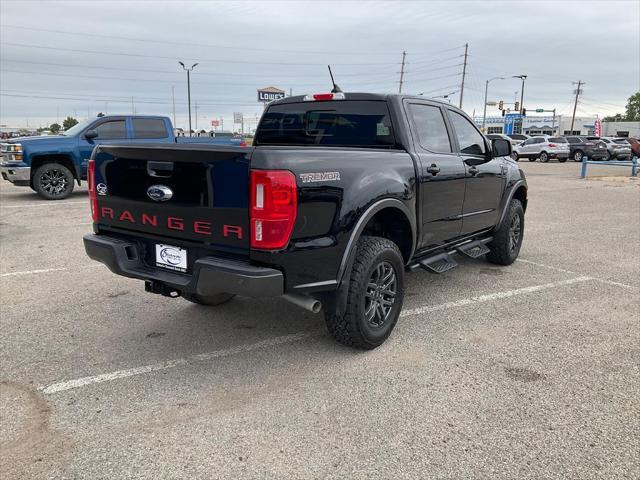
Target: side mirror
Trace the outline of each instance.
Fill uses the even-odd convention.
[[[512,147],[511,142],[504,139],[493,139],[492,142],[492,157],[501,157],[510,156],[512,153]]]
[[[92,129],[88,130],[84,133],[84,138],[87,140],[91,140],[98,137],[98,133],[96,130]]]

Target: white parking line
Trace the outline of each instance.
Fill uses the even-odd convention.
[[[543,264],[536,262],[524,259],[518,258],[516,261],[533,265],[564,273],[577,275],[578,273],[573,271]],[[610,280],[596,277],[591,277],[595,280],[603,283],[628,289],[636,290],[640,289],[640,287]]]
[[[79,269],[104,267],[105,265],[101,263],[94,264],[75,267],[72,269],[65,267],[55,268],[39,269],[23,271],[9,272],[0,274],[0,277],[19,276],[35,274],[55,272],[66,271],[71,271]]]
[[[19,271],[7,273],[0,274],[0,277],[4,277],[15,276],[45,273],[63,271],[67,271],[67,268],[50,268],[48,269],[43,269],[23,271]]]
[[[288,335],[267,339],[253,344],[245,345],[241,345],[225,349],[157,363],[144,366],[116,371],[109,373],[94,376],[90,376],[64,382],[56,383],[39,389],[46,394],[51,394],[82,387],[93,384],[102,383],[160,370],[165,370],[189,363],[200,362],[252,351],[264,348],[293,342],[301,340],[317,334],[319,332],[315,331]]]
[[[53,394],[94,384],[102,383],[152,372],[171,369],[179,366],[252,351],[264,348],[298,341],[315,335],[319,332],[307,332],[272,338],[248,345],[242,345],[221,350],[156,363],[117,371],[60,382],[38,388],[45,394]],[[459,307],[521,295],[534,293],[559,287],[592,280],[592,278],[584,276],[562,281],[487,294],[438,305],[425,306],[404,311],[399,315],[403,317]]]
[[[80,204],[84,205],[89,206],[89,201],[65,202],[59,202],[54,201],[45,203],[27,204],[11,205],[0,205],[0,208],[4,209],[5,208],[29,208],[36,207],[53,206],[76,205],[80,205]]]
[[[482,295],[478,296],[438,305],[425,306],[403,311],[400,315],[401,318],[407,316],[416,315],[457,307],[465,306],[478,303],[482,303],[504,298],[527,294],[587,281],[594,279],[591,277],[584,276],[576,278],[554,282],[546,284],[538,285],[512,290],[505,291]]]

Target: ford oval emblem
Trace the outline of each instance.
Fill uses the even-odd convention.
[[[163,185],[154,185],[147,188],[147,193],[148,197],[155,201],[162,202],[170,200],[172,198],[173,194],[172,190],[168,187]]]

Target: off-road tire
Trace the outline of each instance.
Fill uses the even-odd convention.
[[[584,155],[584,153],[580,150],[578,150],[574,152],[573,157],[574,162],[582,162],[582,158]]]
[[[235,294],[225,293],[221,293],[211,296],[201,296],[196,294],[184,293],[181,296],[186,300],[199,305],[208,306],[217,306],[226,303],[235,297]]]
[[[486,256],[487,260],[492,263],[502,265],[511,265],[517,258],[522,244],[524,233],[524,210],[521,202],[517,199],[512,199],[508,207],[508,210],[504,220],[498,230],[494,232],[493,240],[487,245],[490,251]],[[512,237],[514,225],[517,222],[519,226],[519,232],[517,240],[514,246]],[[514,220],[517,216],[519,220]]]
[[[356,248],[356,254],[352,269],[342,288],[348,288],[345,312],[341,315],[331,311],[325,311],[325,319],[329,332],[339,343],[356,348],[369,350],[378,347],[388,338],[396,324],[402,307],[404,295],[404,266],[402,256],[396,244],[386,238],[370,236],[362,236],[358,241]],[[367,302],[371,308],[371,290],[372,280],[381,267],[386,268],[391,267],[395,276],[395,295],[387,317],[376,327],[365,317],[365,310]],[[378,310],[374,307],[374,320],[378,318]]]
[[[33,176],[32,182],[33,188],[40,196],[48,200],[59,200],[67,198],[74,191],[74,177],[72,172],[64,165],[57,163],[47,163],[37,168]]]

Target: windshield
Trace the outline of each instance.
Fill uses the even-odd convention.
[[[306,145],[387,148],[395,148],[395,139],[389,113],[386,102],[380,101],[332,101],[328,102],[309,102],[273,105],[269,107],[262,119],[253,145]]]
[[[81,132],[94,121],[93,119],[91,120],[87,120],[83,122],[80,122],[72,127],[61,133],[61,135],[68,136],[75,136],[79,134]]]

